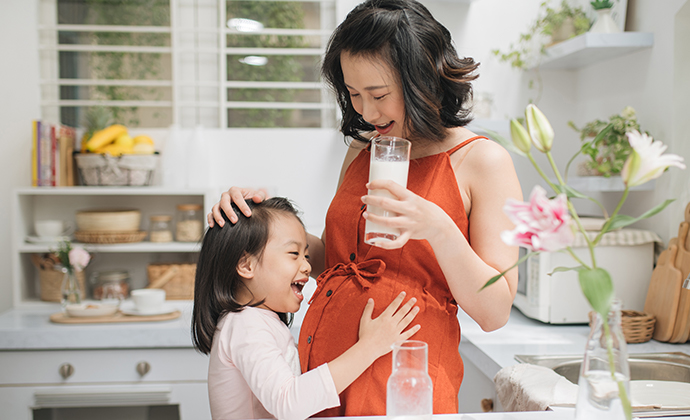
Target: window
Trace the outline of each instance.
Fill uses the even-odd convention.
[[[264,1],[254,0],[41,0],[40,51],[42,106],[43,118],[74,126],[83,126],[111,116],[117,121],[133,127],[166,127],[173,123],[187,128],[202,124],[207,127],[332,127],[336,124],[334,101],[320,80],[319,65],[327,40],[335,26],[335,0]]]

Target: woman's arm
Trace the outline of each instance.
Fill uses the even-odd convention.
[[[379,246],[389,249],[402,247],[409,239],[426,239],[433,249],[439,265],[444,273],[452,294],[461,308],[471,316],[484,330],[489,331],[499,328],[507,322],[517,287],[517,270],[513,269],[499,281],[482,291],[478,292],[489,279],[510,267],[518,258],[518,248],[505,245],[500,238],[500,231],[512,229],[512,224],[502,210],[507,198],[523,199],[510,154],[495,142],[483,141],[476,144],[466,156],[460,168],[456,168],[457,181],[468,192],[470,205],[469,226],[471,245],[449,216],[440,207],[389,181],[376,181],[371,187],[388,189],[398,200],[367,196],[363,200],[365,204],[380,206],[400,216],[391,218],[382,218],[365,212],[365,217],[382,224],[401,229],[401,236],[395,241],[379,243]]]

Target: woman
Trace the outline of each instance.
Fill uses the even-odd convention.
[[[342,353],[357,341],[358,317],[370,297],[385,304],[403,290],[418,299],[420,332],[414,337],[429,344],[429,373],[434,384],[434,413],[458,413],[457,396],[463,375],[463,364],[458,352],[460,329],[456,317],[458,305],[486,331],[496,330],[507,322],[517,285],[517,272],[513,269],[491,286],[479,292],[488,279],[508,269],[518,257],[518,249],[505,245],[500,239],[500,232],[514,227],[501,210],[507,198],[523,199],[510,156],[501,146],[464,128],[470,121],[467,104],[471,98],[471,83],[477,66],[471,58],[459,59],[446,28],[436,21],[424,6],[413,0],[368,0],[352,10],[330,39],[322,67],[323,76],[335,91],[343,116],[341,131],[354,139],[344,160],[337,191],[326,216],[326,227],[321,239],[311,236],[309,242],[314,275],[319,274],[318,284],[300,331],[299,348],[302,371],[310,370]],[[341,407],[320,413],[325,416],[385,414],[386,381],[391,371],[390,355],[379,359],[341,395]],[[368,141],[374,135],[398,136],[412,141],[408,188],[383,180],[367,184],[369,163]],[[229,209],[233,201],[247,216],[251,214],[243,200],[263,201],[264,192],[234,187],[224,193],[207,219],[223,224],[219,209]],[[370,245],[363,242],[365,219],[401,230],[397,240]],[[366,212],[368,204],[396,213],[398,217],[384,218]],[[367,195],[367,189],[384,189],[391,193],[395,199]]]

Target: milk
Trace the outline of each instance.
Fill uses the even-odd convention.
[[[387,179],[391,180],[406,188],[409,168],[409,161],[384,161],[371,159],[370,166],[369,182],[380,179]],[[400,233],[399,229],[391,228],[366,220],[365,231],[365,242],[370,244],[376,241],[396,240]],[[375,206],[368,206],[367,212],[384,217],[393,217],[397,214],[382,209]],[[369,190],[368,195],[385,197],[395,199],[397,199],[386,190]]]

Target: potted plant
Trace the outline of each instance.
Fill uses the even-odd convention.
[[[512,67],[525,70],[538,65],[538,58],[546,53],[546,47],[586,32],[590,29],[591,23],[581,7],[572,7],[567,0],[562,0],[559,9],[550,7],[546,1],[541,4],[538,18],[530,27],[526,33],[521,34],[517,42],[510,45],[507,51],[496,49],[491,52],[501,61],[509,63]]]
[[[590,32],[601,33],[614,33],[621,32],[621,30],[611,16],[611,12],[614,5],[614,2],[610,0],[595,0],[590,2],[591,6],[597,13],[597,18],[595,22],[591,27]]]
[[[623,109],[621,113],[610,116],[608,121],[596,119],[579,128],[570,120],[567,124],[580,134],[580,139],[583,143],[580,150],[570,161],[568,165],[581,153],[588,158],[577,167],[577,174],[587,176],[602,176],[607,177],[619,175],[625,162],[632,150],[626,134],[632,131],[641,131],[635,111],[632,107],[628,106]]]

